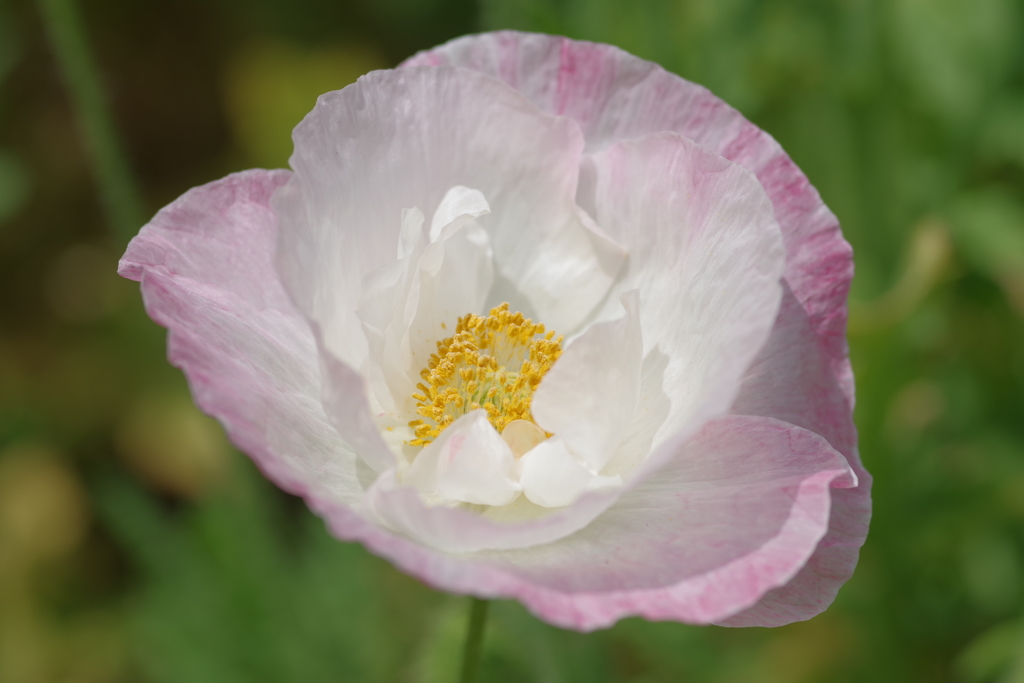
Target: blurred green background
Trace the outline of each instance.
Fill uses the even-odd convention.
[[[392,66],[415,51],[467,32],[499,28],[536,30],[613,43],[710,88],[779,140],[837,213],[857,255],[850,330],[863,458],[875,477],[875,519],[856,574],[826,614],[785,628],[737,630],[626,620],[610,630],[584,636],[547,627],[512,602],[493,605],[480,680],[559,682],[1024,682],[1024,2],[1017,0],[183,0],[172,2],[89,0],[80,9],[149,214],[193,186],[251,166],[285,166],[292,128],[322,92],[342,87],[369,69]],[[36,5],[26,0],[0,0],[0,683],[224,683],[455,680],[467,599],[435,593],[356,546],[333,541],[301,503],[274,489],[228,444],[216,423],[195,411],[181,375],[164,361],[164,332],[145,317],[136,286],[113,273],[127,238],[107,226],[75,119]]]

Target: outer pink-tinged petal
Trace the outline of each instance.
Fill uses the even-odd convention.
[[[780,279],[785,256],[770,202],[756,179],[746,170],[674,133],[661,133],[618,143],[593,157],[580,190],[591,199],[595,220],[631,253],[627,268],[614,290],[638,289],[644,353],[662,353],[668,358],[662,377],[662,390],[670,402],[669,412],[654,438],[654,452],[645,466],[656,467],[675,450],[671,444],[662,455],[656,449],[668,439],[686,438],[709,417],[726,413],[737,395],[743,374],[769,336],[782,294]]]
[[[526,312],[565,332],[575,327],[605,294],[625,256],[619,248],[584,223],[574,202],[582,137],[574,121],[543,113],[521,95],[500,82],[466,70],[445,68],[371,72],[346,89],[324,95],[295,131],[296,150],[290,161],[296,173],[274,200],[282,225],[278,264],[282,279],[299,308],[323,330],[325,347],[347,364],[358,367],[366,356],[365,342],[355,312],[362,275],[396,258],[402,208],[418,207],[431,217],[449,189],[460,184],[481,191],[492,211],[480,221],[493,240],[496,269],[516,287]]]
[[[120,275],[140,281],[148,314],[167,329],[169,361],[184,370],[199,408],[221,420],[234,444],[252,456],[268,476],[285,489],[334,501],[353,502],[361,496],[352,444],[344,443],[329,423],[321,404],[321,382],[314,336],[272,273],[277,223],[268,202],[273,191],[288,181],[290,172],[258,170],[237,174],[191,190],[163,210],[133,239],[119,266]]]
[[[867,534],[871,511],[871,476],[861,465],[856,446],[856,431],[850,416],[851,409],[841,383],[832,370],[822,345],[818,344],[807,313],[787,286],[772,335],[748,372],[733,411],[742,414],[778,417],[823,435],[849,461],[860,482],[857,488],[833,491],[829,531],[808,563],[792,581],[770,592],[754,607],[721,623],[730,626],[776,626],[815,616],[831,604],[841,585],[853,575],[860,549]]]
[[[733,411],[740,414],[771,416],[821,434],[838,450],[848,457],[855,450],[856,434],[850,415],[851,407],[840,386],[840,382],[831,371],[827,357],[816,340],[809,317],[787,283],[784,288],[781,306],[770,337],[746,372],[741,392],[733,406]]]
[[[852,575],[868,530],[871,513],[871,476],[859,465],[855,465],[854,470],[858,475],[858,487],[850,489],[833,489],[832,494],[832,508],[828,532],[818,545],[816,552],[807,561],[798,574],[785,584],[768,592],[752,607],[730,618],[716,621],[719,625],[739,627],[754,626],[779,626],[810,618],[823,612],[833,601],[839,589]]]
[[[561,626],[584,630],[599,629],[629,615],[703,623],[722,621],[757,602],[765,593],[788,582],[810,558],[829,525],[831,493],[857,483],[846,461],[819,436],[769,418],[729,416],[711,422],[660,475],[635,488],[587,528],[558,542],[519,550],[495,551],[462,558],[435,552],[415,543],[380,531],[341,507],[324,504],[320,508],[337,536],[359,541],[408,572],[439,588],[482,596],[517,598],[542,618]]]

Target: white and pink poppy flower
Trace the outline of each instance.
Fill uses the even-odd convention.
[[[613,47],[542,35],[504,32],[463,37],[323,97],[294,133],[293,171],[252,170],[191,190],[158,214],[129,245],[120,273],[140,282],[149,315],[169,330],[169,359],[186,373],[198,406],[221,421],[234,442],[280,487],[304,497],[338,538],[356,541],[440,590],[515,599],[552,624],[587,631],[631,615],[696,623],[775,626],[810,617],[825,609],[854,568],[870,517],[870,478],[859,462],[852,419],[853,385],[844,333],[852,257],[833,214],[776,142],[708,91]]]

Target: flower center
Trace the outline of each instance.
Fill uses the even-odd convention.
[[[417,384],[418,393],[411,395],[417,402],[416,412],[424,418],[410,421],[416,437],[407,443],[413,446],[423,446],[429,443],[461,415],[481,408],[486,410],[491,423],[499,433],[513,420],[533,421],[530,410],[533,393],[543,377],[562,353],[562,337],[527,318],[518,312],[510,312],[508,302],[491,309],[486,317],[470,314],[459,319],[454,335],[437,343],[437,353],[431,355],[427,366],[420,373],[424,383]]]

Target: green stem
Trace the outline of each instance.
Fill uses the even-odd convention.
[[[481,652],[489,602],[473,597],[471,601],[468,626],[464,650],[460,683],[475,683]]]
[[[134,235],[142,224],[144,216],[139,192],[125,156],[100,81],[98,71],[89,48],[80,14],[74,0],[37,0],[58,65],[69,93],[93,169],[102,204],[117,238],[125,240]]]

